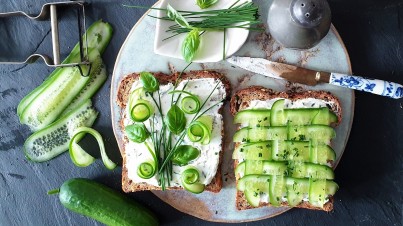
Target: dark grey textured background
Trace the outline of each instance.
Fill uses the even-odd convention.
[[[277,217],[248,224],[255,225],[402,225],[403,131],[403,100],[394,100],[357,92],[356,101],[355,116],[350,138],[342,159],[336,171],[336,180],[341,187],[335,198],[335,210],[331,213],[294,209]],[[47,163],[39,164],[28,162],[23,155],[22,150],[23,141],[31,134],[26,127],[19,124],[16,109],[18,102],[35,87],[52,71],[41,63],[25,66],[10,66],[0,65],[0,225],[100,225],[97,222],[68,211],[61,206],[57,198],[46,195],[46,191],[57,187],[66,180],[73,177],[83,177],[90,178],[120,190],[120,167],[112,172],[105,169],[100,160],[86,169],[77,168],[71,162],[67,153]],[[344,41],[350,55],[354,74],[399,82],[403,84],[403,0],[331,0],[332,20]],[[145,11],[121,7],[120,3],[151,6],[154,0],[122,1],[93,1],[88,10],[88,20],[92,22],[100,18],[111,23],[114,28],[114,36],[104,55],[110,74],[109,79],[95,98],[95,106],[101,113],[94,127],[103,134],[109,152],[115,153],[114,159],[120,161],[111,126],[109,92],[111,74],[116,56],[124,40],[131,28]],[[0,19],[0,57],[25,56],[34,52],[51,54],[50,28],[48,22],[37,22],[33,23],[21,18]],[[154,211],[163,225],[214,225],[179,212],[161,201],[149,192],[143,192],[129,195]],[[65,14],[60,25],[63,55],[67,54],[77,41],[76,26],[71,13]],[[44,0],[37,1],[21,0],[16,1],[0,0],[0,12],[21,10],[33,13],[39,12]]]

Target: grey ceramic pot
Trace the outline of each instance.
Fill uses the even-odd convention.
[[[331,22],[331,11],[328,2],[325,0],[274,0],[268,12],[268,24],[270,33],[274,39],[286,48],[299,49],[308,49],[313,47],[320,42],[321,39],[326,36],[330,28]]]

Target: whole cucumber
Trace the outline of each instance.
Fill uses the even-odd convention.
[[[82,178],[73,178],[63,183],[60,188],[59,195],[60,202],[68,209],[75,212],[92,218],[107,225],[154,226],[159,224],[153,213],[133,200],[117,192],[106,186],[91,180]]]

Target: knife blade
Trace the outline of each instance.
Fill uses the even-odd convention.
[[[392,98],[398,99],[403,97],[403,86],[393,82],[375,79],[338,73],[330,72],[317,71],[283,63],[274,62],[261,58],[257,58],[233,56],[226,60],[227,62],[249,71],[269,77],[280,79],[284,79],[293,82],[313,86],[319,83],[327,83],[338,86],[367,92]]]

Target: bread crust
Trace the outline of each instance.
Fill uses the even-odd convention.
[[[247,108],[248,108],[252,100],[268,100],[276,98],[283,98],[293,100],[297,100],[301,99],[310,98],[320,99],[333,102],[335,104],[332,106],[327,106],[334,112],[335,112],[338,118],[338,122],[333,125],[334,126],[340,124],[342,117],[342,110],[340,102],[338,98],[333,95],[329,92],[323,91],[315,91],[293,92],[277,92],[271,89],[260,86],[253,86],[237,91],[232,97],[230,101],[230,111],[233,116],[238,112]],[[249,204],[245,197],[245,193],[241,191],[237,191],[236,196],[236,208],[239,210],[243,210],[263,207],[266,206],[273,206],[269,203],[265,203],[261,202],[258,207],[254,207]],[[333,204],[334,198],[329,196],[329,201],[324,204],[323,208],[318,207],[314,206],[308,202],[304,201],[294,207],[316,210],[323,210],[328,212],[333,210]],[[234,169],[238,166],[239,162],[238,160],[234,160]],[[280,206],[288,206],[288,202],[282,202]],[[238,147],[242,143],[236,142],[234,147]],[[239,175],[235,175],[236,183],[238,183]]]
[[[192,71],[183,74],[177,73],[170,75],[158,72],[152,74],[156,77],[160,84],[164,85],[170,83],[174,83],[179,77],[179,81],[191,79],[208,78],[213,78],[222,82],[226,92],[226,97],[230,98],[231,88],[230,83],[226,77],[222,74],[214,71],[200,70],[202,71]],[[117,104],[121,109],[120,113],[121,117],[120,126],[123,132],[124,130],[124,126],[123,121],[126,116],[125,109],[130,93],[131,88],[134,82],[139,79],[139,73],[133,73],[124,77],[120,82],[117,97]],[[148,190],[161,190],[161,187],[151,185],[144,182],[140,183],[136,183],[128,177],[128,171],[126,165],[126,156],[124,146],[122,147],[121,154],[123,159],[122,170],[122,188],[125,193]],[[220,191],[222,187],[222,178],[221,167],[224,151],[224,123],[222,120],[222,129],[221,133],[222,141],[221,140],[222,148],[219,157],[219,165],[215,176],[210,183],[206,186],[205,190],[216,193]],[[165,189],[170,190],[183,190],[183,187],[176,187],[172,186]],[[124,143],[128,143],[128,138],[124,135]],[[219,114],[222,115],[223,105],[219,110]]]

